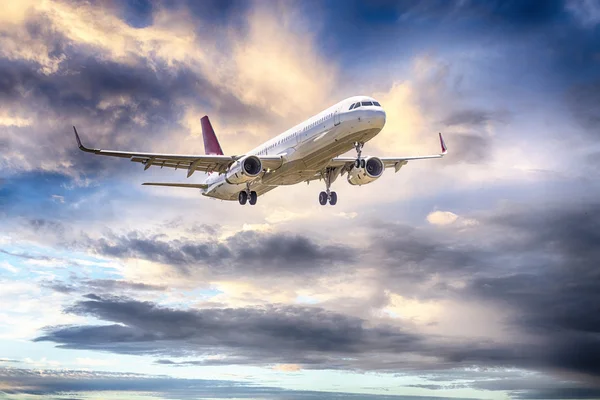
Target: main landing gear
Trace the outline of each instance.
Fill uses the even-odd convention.
[[[238,197],[239,203],[244,206],[247,202],[251,205],[255,205],[257,202],[257,194],[255,191],[251,191],[249,187],[249,185],[248,184],[246,190],[240,191]]]
[[[337,176],[336,174],[334,178],[334,171],[328,168],[323,175],[326,185],[326,191],[320,192],[319,197],[319,203],[322,205],[326,205],[328,201],[330,205],[334,206],[337,202],[337,194],[335,191],[331,191],[330,188],[332,182]]]

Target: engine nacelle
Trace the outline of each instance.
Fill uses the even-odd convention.
[[[225,178],[226,181],[231,184],[240,184],[245,183],[254,179],[262,172],[262,164],[259,158],[255,156],[247,156],[238,160],[233,164],[230,167],[226,173]]]
[[[382,176],[384,169],[384,165],[381,159],[377,157],[369,157],[364,159],[364,163],[365,167],[359,167],[353,166],[351,170],[349,171],[347,180],[350,184],[355,185],[362,185],[370,183]],[[361,166],[363,161],[361,160]]]

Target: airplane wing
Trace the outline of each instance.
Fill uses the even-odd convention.
[[[175,187],[191,188],[202,189],[207,189],[209,185],[207,184],[195,184],[173,183],[161,183],[148,182],[141,184],[143,185],[154,186]]]
[[[441,158],[447,154],[447,148],[441,133],[439,133],[440,144],[442,152],[440,154],[432,155],[419,156],[397,157],[380,157],[383,163],[385,168],[395,167],[395,172],[398,172],[402,166],[406,165],[409,161],[427,159]],[[344,170],[350,170],[356,159],[355,157],[337,157],[332,159],[328,166],[331,168],[336,168],[340,167]]]
[[[83,146],[77,130],[73,127],[79,149],[83,151],[99,155],[115,157],[128,158],[133,162],[138,162],[144,165],[144,171],[153,166],[181,169],[187,169],[187,177],[189,177],[196,171],[224,173],[229,167],[234,162],[243,156],[209,155],[192,155],[149,153],[106,150],[89,148]],[[259,157],[265,169],[276,169],[280,167],[282,163],[282,157],[273,155],[269,156],[264,155]]]

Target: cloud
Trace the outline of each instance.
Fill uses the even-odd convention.
[[[278,364],[273,367],[274,370],[284,372],[296,372],[301,370],[302,369],[300,365],[294,364]]]
[[[162,398],[192,399],[203,398],[252,398],[257,397],[269,399],[279,399],[283,398],[292,400],[311,399],[321,399],[325,397],[344,399],[403,400],[440,400],[444,397],[429,396],[425,397],[415,396],[395,396],[371,394],[356,394],[341,392],[324,392],[305,390],[294,390],[243,383],[233,381],[177,378],[161,375],[147,375],[132,373],[93,371],[41,369],[37,370],[17,368],[0,368],[0,378],[3,382],[2,391],[7,394],[54,395],[74,395],[84,396],[98,392],[112,391],[137,393],[142,392]]]
[[[446,225],[454,223],[458,219],[457,215],[451,212],[447,211],[435,211],[427,214],[427,221],[432,224],[437,225]]]
[[[131,291],[136,291],[140,292],[147,291],[166,291],[168,286],[156,284],[151,284],[121,280],[107,279],[85,279],[73,281],[72,279],[70,283],[59,281],[54,281],[44,282],[43,286],[54,290],[61,293],[91,292],[90,291],[102,293],[112,293],[117,292],[121,293]]]
[[[109,325],[57,327],[48,329],[45,335],[38,337],[35,341],[53,341],[66,348],[97,349],[119,353],[181,356],[186,355],[209,355],[219,350],[229,357],[205,361],[206,365],[241,363],[264,364],[278,363],[317,364],[320,368],[342,366],[354,363],[339,358],[340,353],[359,357],[366,352],[411,352],[420,341],[415,335],[390,326],[367,327],[361,319],[334,313],[315,307],[282,306],[274,305],[256,308],[181,310],[159,307],[152,303],[123,298],[91,295],[66,310],[70,313],[82,316],[91,316],[113,323]]]
[[[277,276],[292,275],[306,275],[324,268],[333,268],[339,263],[351,261],[354,251],[348,247],[340,244],[321,245],[306,236],[253,230],[246,230],[227,237],[223,242],[211,237],[201,241],[179,240],[165,241],[156,236],[148,236],[141,232],[133,231],[121,236],[111,235],[97,239],[91,239],[80,244],[104,256],[123,258],[139,258],[162,263],[169,266],[178,268],[180,272],[187,274],[205,269],[214,277],[241,276],[254,276],[265,273]]]
[[[1,116],[0,117],[0,126],[4,126],[8,127],[12,126],[17,127],[23,127],[31,125],[31,120],[29,119],[19,117]]]
[[[432,212],[427,215],[426,219],[430,224],[442,226],[455,224],[464,227],[476,225],[478,222],[477,220],[470,218],[465,218],[461,217],[456,214],[449,211],[443,211],[437,210]]]

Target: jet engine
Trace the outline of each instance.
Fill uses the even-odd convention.
[[[384,169],[384,165],[381,159],[377,157],[367,157],[364,161],[363,165],[361,161],[361,167],[353,166],[351,170],[349,171],[347,180],[350,184],[355,185],[362,185],[370,183],[374,181],[380,177],[383,173]]]
[[[231,184],[240,184],[245,183],[254,179],[260,174],[263,168],[261,161],[257,156],[247,156],[238,160],[233,164],[230,167],[226,173],[225,180]]]

